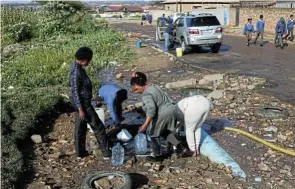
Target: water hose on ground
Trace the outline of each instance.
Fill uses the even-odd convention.
[[[293,156],[295,156],[295,151],[294,151],[290,149],[286,149],[278,146],[266,141],[251,134],[240,129],[233,128],[229,127],[224,127],[224,130],[237,132],[238,133],[242,134],[267,146],[273,149],[286,154]]]

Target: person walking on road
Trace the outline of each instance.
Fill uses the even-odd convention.
[[[257,21],[256,26],[256,37],[254,41],[254,44],[256,44],[257,40],[260,36],[261,39],[261,43],[260,46],[263,46],[263,38],[264,34],[265,22],[263,19],[263,15],[260,15],[260,20]]]
[[[252,24],[252,18],[248,18],[248,22],[249,23],[245,24],[243,32],[244,35],[246,40],[246,45],[249,46],[249,44],[252,38],[252,33],[256,32],[254,30],[254,26]]]
[[[200,154],[199,150],[201,138],[201,126],[208,116],[212,107],[211,103],[208,99],[201,95],[197,95],[189,97],[183,99],[177,103],[178,110],[177,111],[177,120],[184,126],[186,135],[187,143],[189,148],[191,152],[195,156]]]
[[[176,116],[177,107],[163,90],[158,86],[154,84],[148,84],[146,74],[139,72],[137,72],[131,75],[131,81],[132,91],[137,93],[142,94],[142,100],[144,105],[142,108],[146,114],[146,120],[140,128],[139,132],[146,132],[149,137],[150,135],[152,146],[153,156],[148,156],[145,160],[152,161],[158,161],[164,157],[161,151],[160,137],[164,137],[169,143],[176,147],[176,153],[179,155],[184,154],[187,150],[177,138],[176,139],[175,133],[177,121]]]
[[[165,18],[165,14],[163,14],[162,17],[159,18],[160,27],[164,27],[167,21],[166,16]]]
[[[107,138],[104,126],[101,120],[100,120],[91,103],[92,95],[92,83],[85,70],[84,67],[88,66],[93,56],[93,51],[88,47],[85,46],[78,49],[75,55],[76,60],[72,65],[70,71],[70,87],[72,102],[76,109],[75,116],[75,134],[74,132],[76,156],[83,158],[88,155],[88,153],[85,148],[87,127],[87,123],[90,125],[98,142],[99,146],[104,158],[108,159],[110,154],[109,153]]]
[[[288,34],[287,34],[289,37],[289,39],[292,43],[294,39],[294,32],[293,34],[294,30],[294,27],[295,23],[293,15],[290,15],[290,18],[287,23]]]
[[[122,104],[127,98],[127,90],[125,89],[121,89],[114,85],[103,85],[99,90],[97,96],[92,100],[95,102],[94,105],[99,107],[103,105],[103,104],[107,104],[108,105],[108,109],[110,113],[110,115],[115,124],[115,127],[120,128],[119,126],[124,119],[122,115]]]
[[[152,23],[152,16],[153,15],[149,14],[147,16],[148,21],[151,26]]]
[[[275,44],[277,43],[279,36],[281,36],[283,40],[285,33],[286,35],[286,25],[285,20],[282,16],[276,26],[275,31],[276,35],[275,33],[275,41],[274,39]]]
[[[169,20],[164,34],[165,38],[165,51],[168,52],[170,47],[171,45],[172,47],[173,39],[173,35],[174,25],[173,25],[171,20]]]

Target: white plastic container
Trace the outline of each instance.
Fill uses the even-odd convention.
[[[95,112],[96,112],[100,120],[101,120],[104,125],[105,122],[105,116],[104,109],[102,108],[95,108]],[[93,134],[93,131],[88,123],[87,126],[91,133],[92,132]]]

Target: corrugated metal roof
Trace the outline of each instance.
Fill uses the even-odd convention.
[[[292,2],[293,3],[294,2],[295,4],[295,0],[275,0],[278,2]]]
[[[163,3],[176,3],[176,1],[179,3],[181,2],[182,3],[239,3],[240,1],[240,0],[167,0]]]

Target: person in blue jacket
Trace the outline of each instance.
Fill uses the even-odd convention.
[[[116,126],[119,126],[124,119],[122,115],[122,103],[126,100],[128,96],[127,94],[127,90],[118,88],[117,86],[113,85],[104,85],[99,89],[98,94],[93,100],[96,103],[95,106],[100,106],[104,104],[106,104],[110,113],[110,115]]]
[[[260,46],[263,46],[263,39],[264,33],[265,21],[263,19],[263,15],[260,15],[260,20],[257,21],[256,26],[256,30],[257,34],[255,40],[254,39],[254,44],[256,44],[258,38],[261,37],[261,42]]]
[[[276,35],[275,36],[275,41],[273,42],[277,43],[278,37],[279,35],[283,37],[286,33],[286,25],[285,20],[282,16],[276,26],[275,31]]]
[[[287,23],[288,35],[289,37],[290,35],[289,40],[293,42],[294,37],[293,30],[294,32],[294,27],[295,23],[293,15],[290,15],[290,18]]]
[[[249,23],[245,24],[244,28],[243,33],[245,36],[246,41],[246,45],[249,46],[249,43],[252,38],[252,33],[256,32],[254,30],[254,26],[252,24],[252,18],[248,18],[248,22]]]
[[[164,27],[167,21],[167,17],[166,19],[165,14],[163,14],[162,17],[159,18],[159,21],[160,27]]]
[[[165,38],[165,51],[168,52],[171,45],[172,46],[173,44],[173,35],[174,25],[172,23],[173,21],[172,20],[168,20],[168,24],[167,26],[164,34]]]

